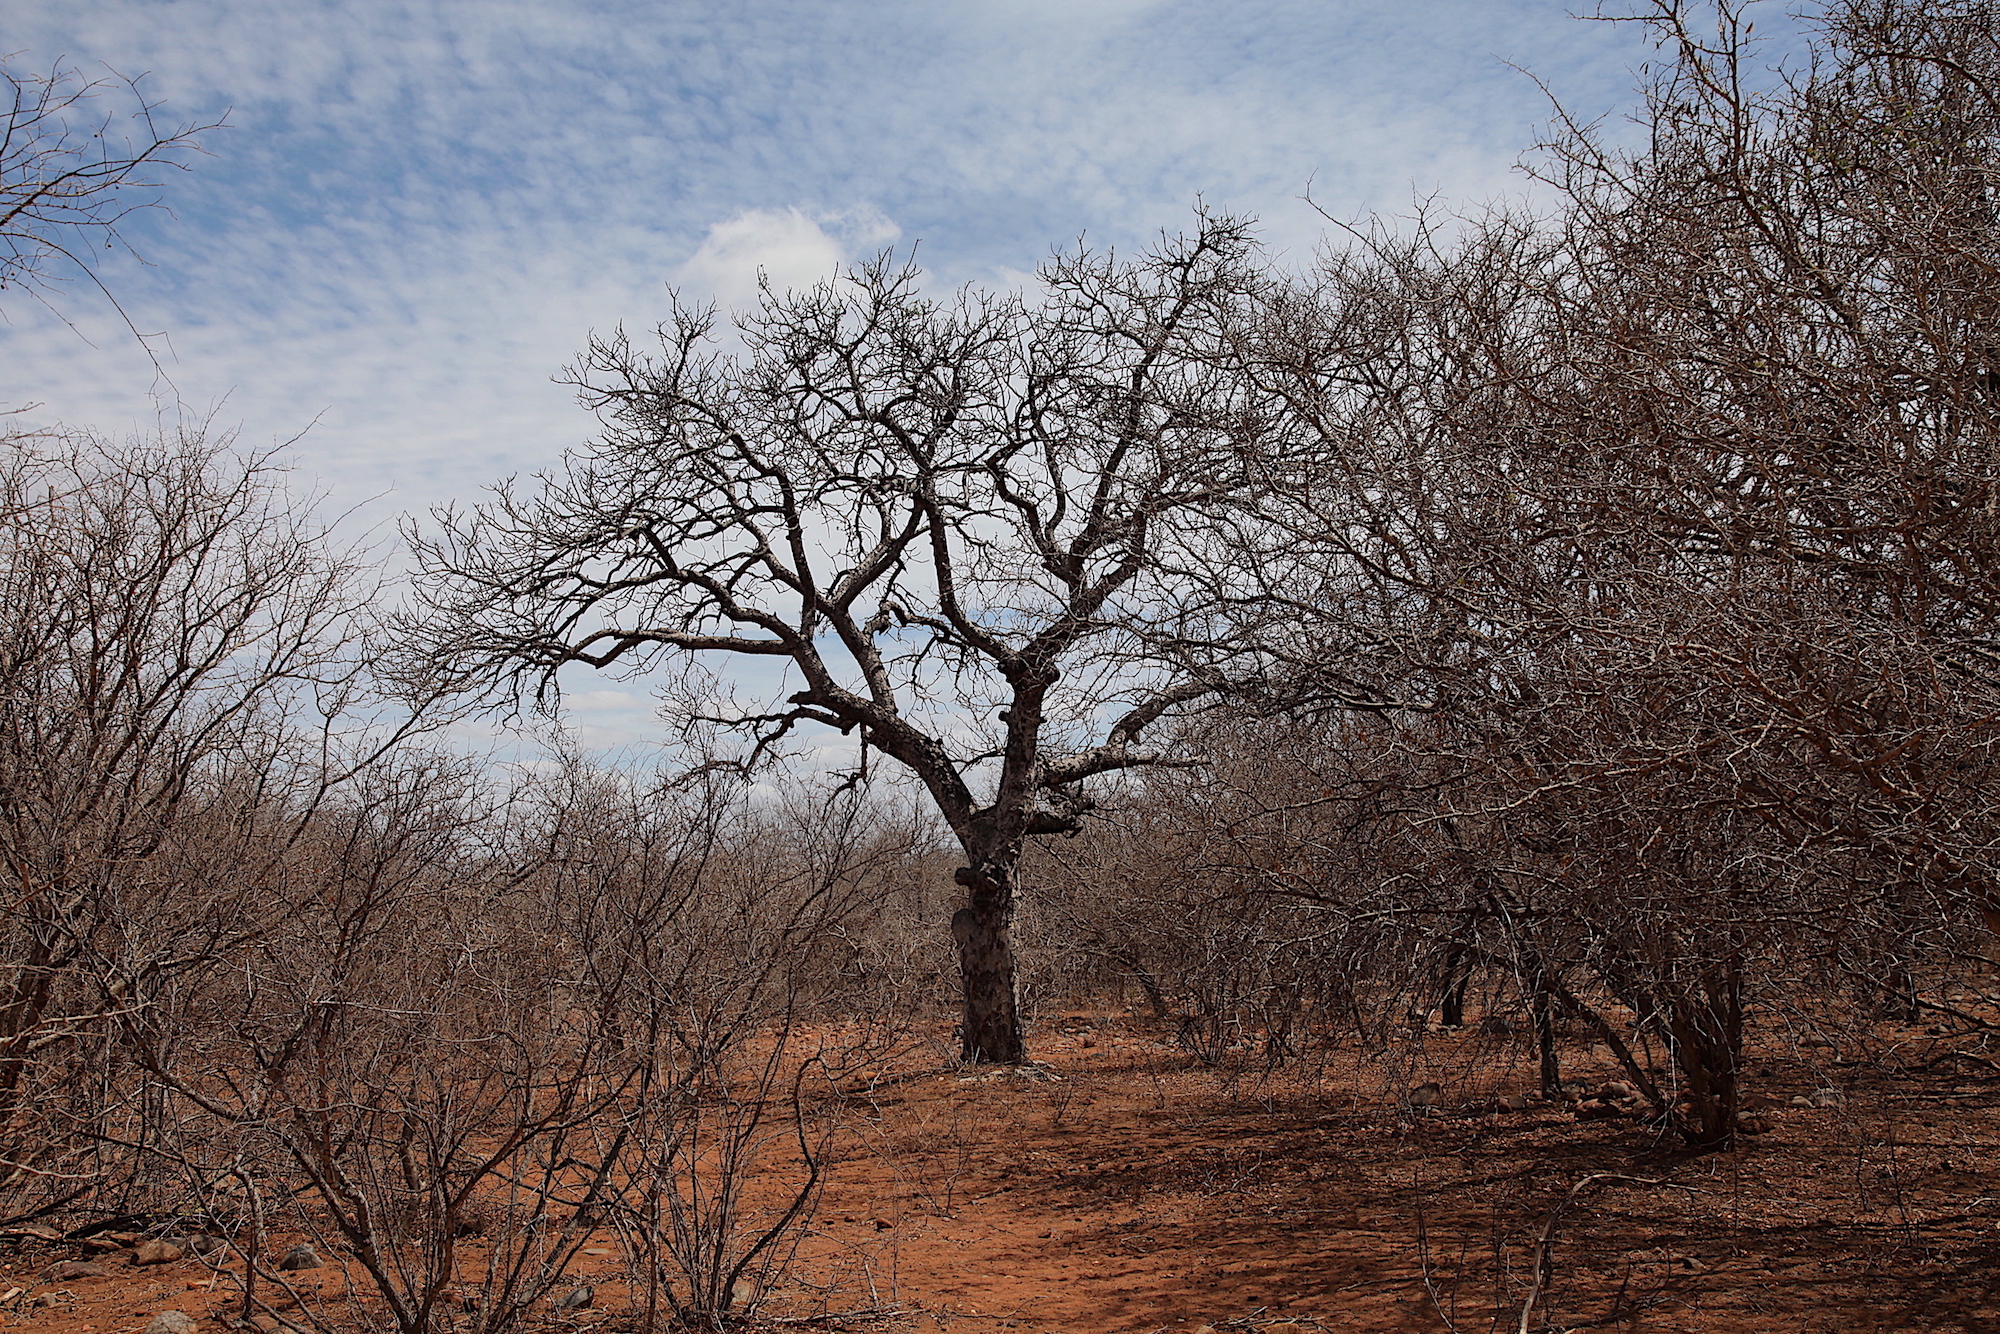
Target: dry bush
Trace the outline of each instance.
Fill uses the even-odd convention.
[[[906,836],[857,794],[760,810],[731,782],[679,790],[569,763],[500,791],[468,764],[425,757],[407,748],[366,768],[301,823],[263,884],[264,924],[215,965],[155,989],[127,1039],[181,1112],[173,1138],[153,1152],[208,1188],[192,1201],[229,1233],[245,1264],[244,1314],[284,1303],[325,1327],[385,1317],[406,1334],[452,1326],[496,1334],[532,1318],[574,1284],[569,1268],[592,1231],[612,1227],[627,1245],[639,1318],[714,1321],[753,1305],[787,1265],[824,1159],[824,1080],[874,1054],[903,1016],[873,1012],[830,1052],[793,1036],[798,1020],[842,1012],[844,939],[867,928],[911,851]],[[289,1281],[266,1241],[279,1228],[306,1230],[327,1253],[351,1256],[365,1286],[322,1295]],[[796,1193],[772,1220],[749,1187],[796,1173]]]
[[[1563,121],[1533,165],[1554,190],[1554,211],[1368,227],[1281,294],[1235,355],[1318,451],[1316,469],[1278,466],[1240,565],[1264,578],[1258,624],[1282,607],[1300,630],[1252,708],[1316,724],[1329,751],[1357,748],[1370,784],[1337,798],[1371,827],[1355,843],[1387,857],[1358,867],[1311,840],[1313,887],[1342,931],[1368,923],[1383,948],[1398,928],[1419,938],[1416,975],[1509,972],[1545,1035],[1561,1013],[1610,1042],[1628,1018],[1661,1055],[1621,1052],[1663,1117],[1700,1148],[1730,1143],[1745,1026],[1772,1007],[1860,1017],[1891,999],[1907,1013],[1992,896],[1995,563],[1991,306],[2000,29],[1987,5],[1854,0],[1817,13],[1815,60],[1786,79],[1761,75],[1737,5],[1641,5],[1638,15],[1661,46],[1635,150]],[[1217,892],[1289,892],[1282,854],[1218,857]],[[1279,786],[1260,793],[1254,821],[1275,833],[1297,796]],[[1342,760],[1327,759],[1288,779],[1339,794]],[[1544,1088],[1559,1075],[1543,1041]]]
[[[267,920],[259,883],[275,844],[267,817],[278,799],[304,810],[326,786],[329,771],[299,758],[333,742],[355,688],[358,642],[370,593],[355,555],[334,548],[264,458],[237,459],[224,446],[193,437],[120,447],[80,437],[6,440],[0,450],[0,804],[0,870],[9,886],[0,918],[0,1153],[7,1166],[0,1213],[25,1217],[93,1197],[108,1208],[128,1204],[124,1180],[141,1166],[150,1114],[118,1032],[163,981],[208,969]]]

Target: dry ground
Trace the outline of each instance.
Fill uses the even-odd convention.
[[[2000,1130],[2000,1073],[1981,1034],[1889,1025],[1838,1045],[1774,1045],[1758,1053],[1750,1085],[1772,1102],[1767,1130],[1730,1155],[1686,1156],[1635,1120],[1578,1120],[1559,1104],[1496,1112],[1495,1094],[1529,1086],[1527,1053],[1472,1033],[1428,1037],[1418,1067],[1392,1071],[1344,1051],[1313,1076],[1263,1073],[1253,1051],[1233,1072],[1199,1066],[1149,1020],[1105,1011],[1073,1013],[1040,1033],[1041,1071],[969,1072],[915,1063],[846,1098],[830,1180],[788,1282],[769,1294],[766,1324],[891,1332],[1088,1331],[1516,1330],[1532,1296],[1527,1328],[1797,1334],[1813,1331],[2000,1331],[2000,1218],[1992,1150]],[[75,1243],[30,1240],[0,1259],[0,1330],[137,1334],[156,1311],[179,1308],[220,1334],[232,1309],[198,1260],[147,1269],[114,1262],[109,1276],[48,1284],[37,1277],[52,1261],[80,1254]],[[609,1334],[631,1328],[609,1238],[582,1258],[600,1283],[595,1306],[549,1324]],[[1437,1107],[1413,1108],[1394,1091],[1431,1079],[1442,1085]],[[1842,1106],[1794,1108],[1790,1097],[1832,1088]],[[1602,1055],[1578,1051],[1574,1073],[1610,1076]]]

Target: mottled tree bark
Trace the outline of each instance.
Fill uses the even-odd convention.
[[[1680,1125],[1684,1139],[1696,1150],[1727,1150],[1734,1145],[1740,1096],[1739,1082],[1743,1032],[1744,990],[1741,956],[1731,956],[1684,999],[1677,998],[1669,1017],[1674,1054],[1684,1082],[1687,1110]]]
[[[952,929],[959,956],[962,985],[962,1059],[968,1062],[1017,1064],[1026,1060],[1025,1037],[1019,1010],[1013,931],[1015,898],[1012,874],[964,867],[957,878],[968,887],[968,903],[953,915]]]

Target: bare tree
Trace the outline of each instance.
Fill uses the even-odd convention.
[[[1907,962],[1977,908],[1992,910],[1995,553],[1991,322],[2000,25],[1988,4],[1836,3],[1815,16],[1815,61],[1790,76],[1759,70],[1742,5],[1657,2],[1636,11],[1668,53],[1647,89],[1639,148],[1563,123],[1537,164],[1562,201],[1552,219],[1490,216],[1455,225],[1369,231],[1272,305],[1267,343],[1245,362],[1321,440],[1323,465],[1266,510],[1299,534],[1292,553],[1338,576],[1271,580],[1318,644],[1374,636],[1414,667],[1405,714],[1437,721],[1408,731],[1413,772],[1447,763],[1429,823],[1478,847],[1513,948],[1545,979],[1581,964],[1665,1041],[1680,1081],[1682,1133],[1705,1148],[1730,1142],[1745,1016],[1804,977]],[[1300,662],[1301,698],[1342,696]]]
[[[55,286],[76,273],[110,297],[98,276],[92,252],[129,246],[120,228],[135,211],[151,207],[164,169],[185,169],[184,154],[198,150],[199,136],[222,125],[222,120],[165,125],[155,118],[159,106],[142,92],[139,79],[114,75],[88,81],[75,67],[56,62],[46,74],[26,74],[0,64],[0,206],[0,293],[20,289],[47,303]]]
[[[1276,423],[1220,361],[1259,279],[1244,226],[1205,218],[1197,231],[1128,263],[1079,252],[1044,267],[1039,300],[966,294],[942,305],[921,295],[916,272],[882,259],[805,293],[765,292],[735,357],[715,352],[713,312],[677,310],[652,358],[619,335],[593,344],[575,378],[608,431],[527,495],[503,486],[494,501],[414,539],[426,567],[430,661],[462,686],[551,700],[562,667],[689,669],[697,654],[784,668],[787,682],[761,707],[693,702],[689,719],[740,730],[755,761],[805,723],[836,730],[904,765],[922,783],[963,849],[965,902],[952,919],[964,986],[964,1058],[1007,1063],[1024,1059],[1013,932],[1021,856],[1030,837],[1075,829],[1091,777],[1174,760],[1141,740],[1156,722],[1255,666],[1254,640],[1220,630],[1231,587],[1225,541],[1270,460]]]

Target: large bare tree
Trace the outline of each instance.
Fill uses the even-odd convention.
[[[1260,284],[1245,226],[1209,219],[1131,262],[1081,251],[1049,262],[1033,295],[924,296],[915,271],[882,258],[804,293],[764,292],[757,311],[739,320],[741,352],[719,352],[713,311],[676,309],[650,356],[621,334],[592,343],[575,377],[607,431],[528,491],[502,486],[492,501],[415,539],[426,569],[430,658],[464,686],[549,703],[564,666],[687,672],[702,658],[782,665],[784,681],[763,704],[689,703],[684,719],[738,730],[753,761],[803,725],[833,729],[903,764],[922,784],[964,851],[964,901],[951,922],[963,974],[965,1059],[1015,1063],[1025,1058],[1013,935],[1021,856],[1031,837],[1076,829],[1087,779],[1175,759],[1142,743],[1148,728],[1256,668],[1255,634],[1222,630],[1232,595],[1227,535],[1245,519],[1278,426],[1224,365],[1234,331]]]

